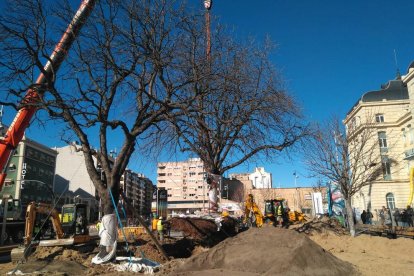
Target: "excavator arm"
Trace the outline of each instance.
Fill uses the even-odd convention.
[[[18,112],[12,123],[8,129],[3,139],[0,139],[0,192],[5,181],[7,168],[14,151],[23,137],[25,131],[37,110],[37,103],[39,102],[42,96],[42,91],[33,89],[29,89],[21,103],[22,108]],[[78,35],[80,30],[89,16],[95,4],[96,0],[83,0],[78,10],[53,52],[36,81],[34,87],[38,87],[47,82],[47,76],[54,76],[65,58],[74,41]]]
[[[262,227],[263,225],[263,217],[262,213],[255,202],[254,203],[253,195],[249,194],[246,199],[245,206],[245,210],[244,223],[247,223],[248,219],[252,216],[254,216],[255,223],[257,227]]]
[[[51,205],[43,203],[38,203],[32,202],[27,206],[26,217],[25,234],[24,241],[24,245],[26,246],[30,245],[36,220],[36,215],[37,213],[49,215],[54,229],[58,239],[63,239],[64,235],[63,229],[60,221],[58,212]]]

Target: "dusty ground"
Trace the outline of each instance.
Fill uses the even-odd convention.
[[[361,235],[354,238],[347,236],[340,236],[330,233],[320,233],[309,237],[327,251],[331,253],[340,259],[346,261],[355,265],[362,275],[414,275],[414,240],[405,238],[391,239],[384,237]]]
[[[231,228],[233,221],[225,222],[226,231],[218,232],[214,222],[189,219],[179,219],[172,222],[176,230],[183,231],[185,238],[178,240],[168,238],[163,246],[168,255],[172,257],[172,261],[166,263],[162,256],[150,240],[148,235],[143,235],[136,243],[129,246],[138,258],[142,256],[161,263],[165,266],[159,275],[276,275],[280,273],[289,275],[413,275],[414,267],[414,240],[405,238],[391,239],[380,237],[364,235],[352,238],[333,220],[325,219],[294,226],[287,230],[267,226],[261,229],[250,229],[232,238]],[[17,268],[24,272],[32,272],[36,271],[36,275],[134,275],[125,273],[115,272],[112,264],[93,266],[91,260],[98,250],[93,246],[79,246],[70,249],[61,247],[45,248],[40,248],[32,255],[27,263]],[[0,263],[0,274],[3,275],[16,266],[10,263]],[[121,247],[117,255],[126,255]],[[223,242],[217,243],[224,238]]]

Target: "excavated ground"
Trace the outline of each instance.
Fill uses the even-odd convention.
[[[175,218],[170,221],[173,230],[183,232],[184,238],[177,239],[166,238],[163,247],[172,260],[166,262],[146,233],[129,247],[136,257],[145,257],[164,265],[158,275],[283,275],[409,275],[414,268],[414,263],[411,258],[414,254],[414,240],[402,238],[393,240],[382,237],[374,237],[363,235],[353,238],[334,220],[325,218],[290,227],[296,231],[275,228],[266,224],[262,229],[253,228],[234,236],[236,221],[230,218],[223,222],[224,231],[218,232],[214,221],[190,218]],[[34,273],[38,275],[132,275],[137,273],[126,273],[116,272],[113,264],[91,265],[91,258],[97,254],[96,245],[69,247],[38,248],[30,257],[27,263],[18,266],[17,269],[24,273]],[[10,263],[0,263],[1,276],[17,266]],[[127,255],[121,243],[117,256]]]

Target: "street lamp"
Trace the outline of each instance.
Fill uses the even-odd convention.
[[[205,18],[206,22],[206,56],[208,61],[210,61],[211,46],[211,42],[210,23],[210,10],[212,7],[212,0],[204,0],[204,6],[206,10]]]
[[[204,0],[204,5],[207,10],[210,10],[212,5],[212,0]]]

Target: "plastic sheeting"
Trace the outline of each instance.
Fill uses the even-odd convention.
[[[118,234],[117,227],[117,222],[115,214],[110,214],[102,217],[102,227],[100,227],[99,231],[100,241],[100,245],[105,246],[111,246],[116,242],[117,238],[117,232]]]
[[[119,271],[140,272],[146,274],[152,274],[158,270],[159,270],[160,266],[162,266],[158,263],[144,258],[130,257],[117,257],[116,260],[122,263],[114,265],[116,270]]]
[[[101,264],[107,262],[111,260],[115,257],[117,244],[117,222],[115,214],[110,214],[102,217],[101,226],[99,230],[100,242],[101,249],[99,253],[92,259],[92,263],[97,264]]]

